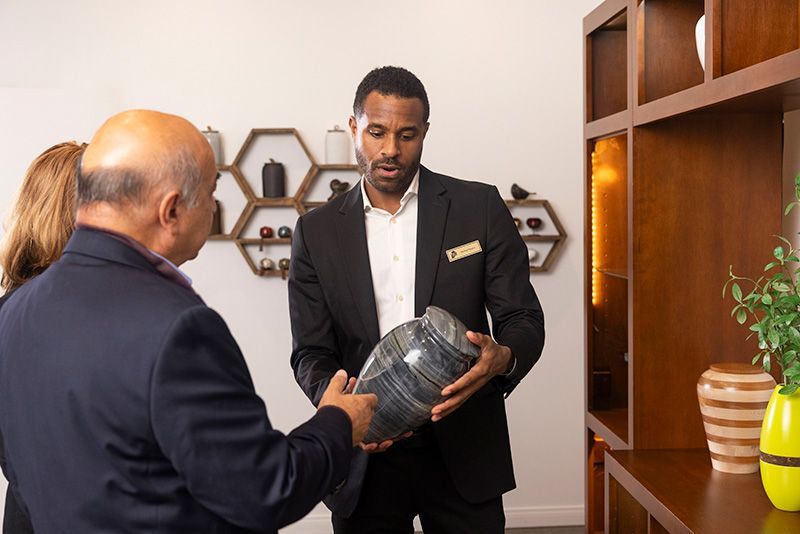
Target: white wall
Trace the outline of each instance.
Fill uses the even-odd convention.
[[[0,4],[0,216],[5,217],[28,163],[45,148],[64,139],[88,140],[105,117],[127,108],[152,108],[183,115],[201,127],[210,124],[222,131],[229,162],[252,127],[297,127],[318,159],[323,160],[325,129],[346,122],[355,88],[363,75],[376,65],[395,64],[410,68],[426,84],[433,110],[422,163],[431,168],[458,177],[493,182],[507,197],[510,185],[517,181],[552,202],[570,238],[552,272],[531,277],[546,313],[547,344],[541,361],[508,401],[518,488],[505,497],[509,527],[583,523],[583,447],[582,178],[582,53],[581,20],[600,0],[408,1],[399,4],[359,0],[334,2],[322,0],[289,2],[188,0],[127,2],[103,0],[48,2],[40,0],[6,0]],[[253,277],[232,242],[211,242],[187,268],[199,293],[224,316],[245,354],[259,393],[265,398],[273,425],[288,431],[313,413],[293,379],[288,362],[290,344],[285,281]],[[329,532],[326,510],[321,506],[306,519],[285,532]]]

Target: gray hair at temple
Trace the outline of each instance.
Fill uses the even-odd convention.
[[[96,202],[106,202],[119,205],[129,203],[135,205],[142,205],[152,191],[160,189],[179,188],[182,201],[190,208],[194,207],[198,200],[202,178],[201,168],[190,150],[183,148],[170,155],[167,161],[156,161],[139,169],[125,168],[97,168],[85,173],[80,165],[77,180],[77,208]]]

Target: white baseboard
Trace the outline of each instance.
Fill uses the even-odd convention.
[[[565,506],[545,506],[511,507],[505,509],[507,528],[542,527],[583,525],[585,522],[585,510],[584,505],[569,505]]]
[[[505,508],[507,528],[562,526],[584,525],[584,505],[572,505],[570,506],[538,506]],[[332,530],[329,513],[314,513],[294,524],[281,530],[279,534],[331,534]],[[415,522],[418,529],[419,524]]]

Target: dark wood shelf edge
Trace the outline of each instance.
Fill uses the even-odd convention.
[[[635,127],[726,103],[736,99],[754,96],[763,91],[772,91],[777,87],[800,79],[800,48],[729,74],[724,75],[707,82],[641,105],[634,106],[633,123]]]
[[[232,236],[228,234],[214,234],[207,236],[206,240],[209,241],[228,241],[233,240]]]
[[[612,0],[604,2],[589,13],[583,20],[583,31],[585,36],[587,36],[595,31],[614,18],[628,7],[628,0]]]
[[[318,164],[319,170],[344,171],[356,171],[359,169],[357,164]]]
[[[617,450],[625,450],[630,449],[627,438],[625,439],[608,425],[602,418],[603,411],[601,410],[585,411],[585,422],[586,426],[608,443],[611,448]],[[626,431],[627,429],[627,416],[626,418]]]
[[[626,134],[629,125],[631,121],[629,109],[598,119],[588,122],[584,126],[584,136],[586,140],[597,140],[610,137],[614,137],[621,134]]]
[[[240,238],[236,240],[244,245],[259,245],[263,243],[265,245],[288,244],[292,243],[291,237],[287,238],[263,238],[265,239],[257,238]]]
[[[565,239],[565,236],[559,235],[540,235],[520,234],[524,241],[531,242],[556,242]]]
[[[620,279],[626,280],[630,279],[627,274],[628,273],[620,272],[614,270],[594,269],[594,271],[607,276]]]
[[[692,530],[688,527],[654,496],[649,488],[643,484],[626,469],[615,456],[616,450],[606,452],[605,461],[606,477],[613,476],[615,480],[625,488],[659,523],[671,533],[684,533],[691,534]],[[631,451],[618,451],[623,454]]]

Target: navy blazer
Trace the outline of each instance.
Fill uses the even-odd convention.
[[[420,166],[415,281],[415,316],[421,316],[428,305],[436,305],[456,315],[470,330],[488,334],[487,309],[492,318],[492,332],[497,342],[510,347],[517,363],[510,377],[496,377],[452,414],[431,426],[447,469],[463,499],[476,504],[498,496],[515,486],[503,396],[509,394],[540,357],[544,342],[544,316],[531,284],[527,249],[496,187],[447,177]],[[361,189],[357,185],[346,194],[299,218],[294,235],[289,280],[289,297],[293,343],[291,362],[297,381],[311,401],[316,404],[334,372],[342,366],[351,375],[357,375],[380,336],[369,260]],[[356,505],[368,455],[358,453],[346,485],[325,503],[340,516],[348,517]],[[482,252],[451,262],[446,258],[446,250],[477,240],[481,243]]]
[[[32,526],[29,518],[20,506],[16,497],[10,486],[6,490],[5,503],[3,517],[3,534],[33,534]],[[0,437],[0,463],[4,476],[6,475],[6,467],[4,446],[1,434]],[[0,308],[10,296],[13,290],[0,297]]]
[[[9,481],[30,515],[36,532],[272,532],[304,516],[347,474],[352,450],[350,420],[339,408],[326,408],[286,436],[271,427],[264,405],[255,392],[244,358],[223,320],[192,291],[160,275],[141,254],[105,232],[79,228],[73,235],[59,261],[15,292],[0,311],[0,428],[5,439]]]

